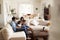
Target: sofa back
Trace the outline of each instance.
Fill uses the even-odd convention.
[[[3,29],[2,33],[4,40],[9,40],[9,39],[13,33],[13,30],[11,26],[9,25],[11,24],[7,24]]]

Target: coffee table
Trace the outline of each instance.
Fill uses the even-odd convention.
[[[43,38],[43,40],[48,40],[49,34],[49,32],[45,30],[43,30],[45,31],[41,30],[37,33],[36,31],[34,34],[34,38],[35,40],[39,38]]]

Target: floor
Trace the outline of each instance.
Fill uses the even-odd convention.
[[[52,27],[51,28],[49,32],[50,32],[49,35],[49,40],[60,40],[60,25],[59,27],[60,24],[56,25]]]

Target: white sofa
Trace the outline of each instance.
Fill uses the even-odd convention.
[[[4,40],[26,40],[26,36],[24,31],[18,32],[14,32],[12,28],[8,23],[6,26],[6,27],[3,28],[2,33]]]

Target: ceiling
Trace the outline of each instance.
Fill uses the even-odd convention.
[[[17,3],[24,2],[41,2],[41,0],[9,0],[12,2],[19,2]]]

